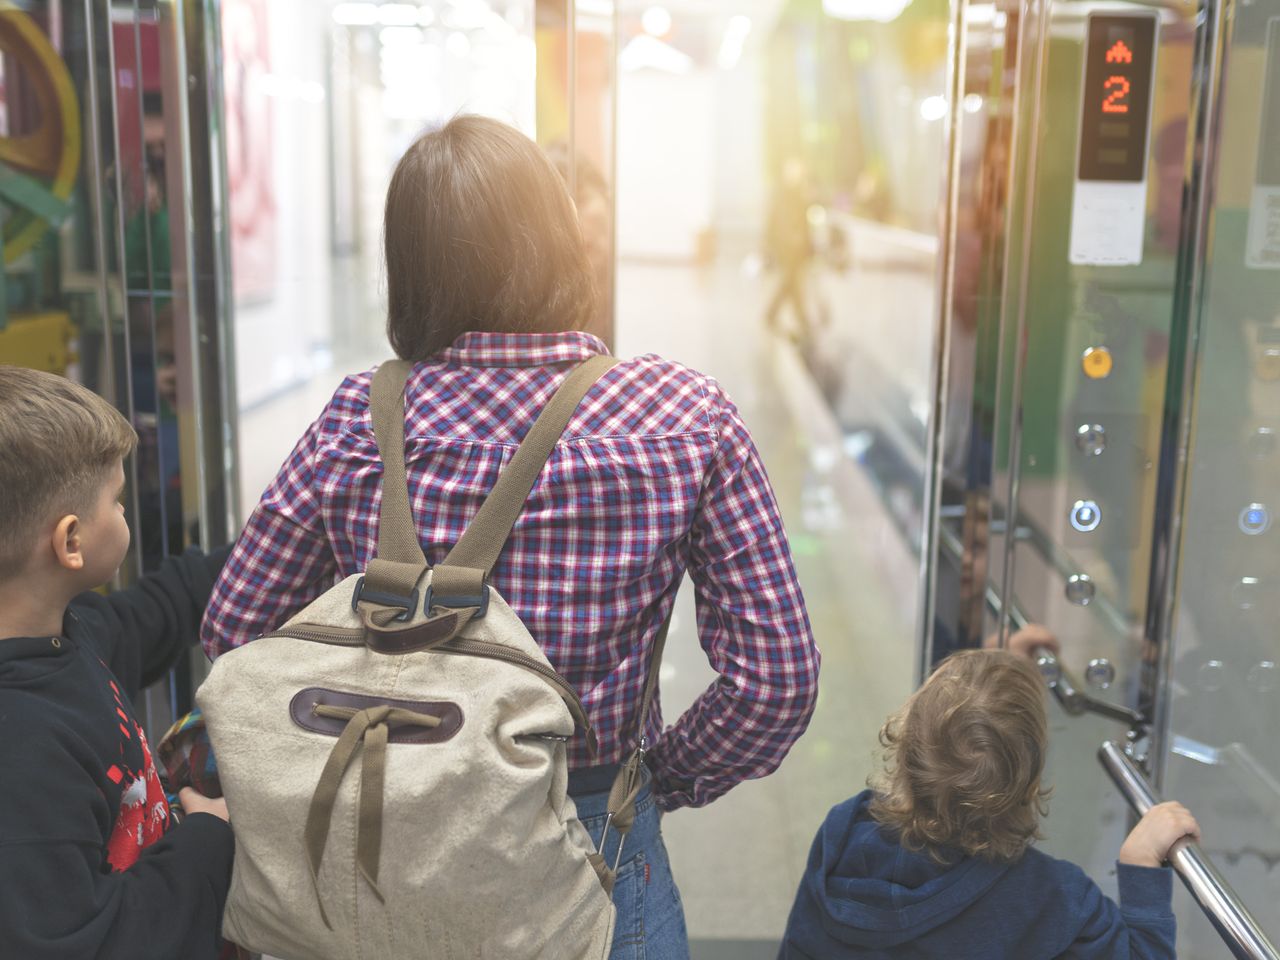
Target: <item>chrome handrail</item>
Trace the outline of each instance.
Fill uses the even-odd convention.
[[[1170,849],[1168,860],[1190,893],[1238,960],[1280,960],[1280,953],[1254,919],[1236,893],[1213,865],[1199,844],[1185,837]],[[1117,743],[1107,740],[1098,751],[1099,761],[1134,811],[1141,816],[1161,801],[1138,767]]]
[[[1050,689],[1065,711],[1070,715],[1077,716],[1090,712],[1124,723],[1135,729],[1143,727],[1146,721],[1142,714],[1130,708],[1107,701],[1101,700],[1081,691],[1079,682],[1060,662],[1054,652],[1047,647],[1041,646],[1034,649],[1036,662]]]

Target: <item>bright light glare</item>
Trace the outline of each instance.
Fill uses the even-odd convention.
[[[650,35],[656,37],[666,36],[670,32],[672,25],[672,18],[670,12],[663,6],[652,6],[645,10],[641,18],[642,28]]]
[[[339,24],[347,26],[365,26],[372,25],[378,22],[378,4],[370,2],[345,2],[337,4],[333,9],[332,16],[334,21]]]
[[[850,21],[866,21],[889,22],[895,19],[904,11],[910,0],[823,0],[823,10],[826,15],[835,19]]]
[[[930,96],[921,101],[919,110],[922,118],[927,121],[934,121],[942,119],[948,113],[948,106],[944,97],[938,96]]]
[[[645,69],[651,69],[676,74],[685,74],[691,71],[694,64],[690,56],[662,41],[647,35],[640,35],[633,38],[620,53],[618,62],[622,71],[629,72]]]
[[[379,33],[379,40],[383,47],[394,46],[417,45],[423,41],[423,32],[416,26],[392,26],[383,28]]]
[[[746,39],[752,28],[751,20],[747,16],[738,15],[731,18],[726,28],[717,59],[718,65],[725,70],[731,70],[736,65],[742,54]]]
[[[381,5],[378,9],[379,22],[385,26],[412,26],[417,24],[419,20],[419,9],[415,4],[401,3],[387,3]]]
[[[964,111],[971,114],[979,112],[982,108],[984,103],[983,97],[979,94],[975,93],[970,93],[965,96],[962,103]]]
[[[446,41],[446,49],[449,54],[459,59],[464,59],[471,53],[471,44],[469,39],[465,33],[459,32],[451,32]]]

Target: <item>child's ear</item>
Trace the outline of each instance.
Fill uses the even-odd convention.
[[[81,534],[81,523],[77,515],[65,515],[58,522],[52,534],[52,547],[59,563],[65,569],[78,571],[83,568],[85,561],[82,551]]]

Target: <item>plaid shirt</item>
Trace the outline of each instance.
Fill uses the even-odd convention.
[[[713,379],[652,355],[622,362],[606,373],[582,402],[533,489],[490,579],[561,673],[575,687],[600,740],[598,763],[617,762],[631,750],[648,653],[687,569],[696,591],[700,643],[719,677],[674,725],[664,730],[656,701],[647,728],[659,804],[666,809],[708,803],[741,781],[772,773],[805,728],[815,704],[819,661],[778,508],[759,456],[737,410]],[[382,471],[369,416],[370,372],[348,377],[288,458],[247,523],[214,591],[201,634],[210,657],[248,642],[281,623],[341,578],[363,570],[374,554]],[[414,370],[407,385],[406,462],[415,520],[428,563],[440,563],[476,512],[535,418],[572,365],[606,349],[596,337],[572,332],[552,334],[469,333]],[[584,744],[573,743],[568,757],[571,769],[590,764]]]

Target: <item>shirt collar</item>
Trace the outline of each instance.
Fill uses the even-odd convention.
[[[448,347],[436,354],[432,359],[447,364],[483,367],[537,367],[580,362],[596,355],[609,353],[606,345],[597,336],[581,331],[563,331],[552,333],[524,333],[470,332],[462,334]]]

